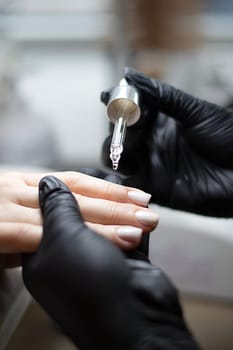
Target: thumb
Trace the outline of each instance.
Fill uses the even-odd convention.
[[[73,195],[69,189],[62,181],[57,178],[53,176],[47,176],[42,178],[39,184],[39,201],[43,217],[43,221],[44,233],[49,232],[49,236],[52,238],[51,236],[60,235],[65,232],[67,236],[70,232],[71,234],[72,227],[75,227],[76,232],[78,231],[82,232],[82,228],[86,227],[84,223],[77,203]]]

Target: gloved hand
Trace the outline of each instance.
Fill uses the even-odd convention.
[[[80,350],[114,350],[171,349],[197,349],[196,345],[184,322],[182,315],[175,288],[161,271],[153,267],[146,261],[127,259],[120,250],[103,237],[90,230],[83,222],[77,203],[69,190],[61,181],[54,177],[48,176],[41,180],[39,187],[40,193],[40,202],[43,218],[43,226],[44,230],[42,240],[37,252],[23,257],[23,276],[25,284],[33,296],[74,342]]]
[[[123,154],[119,164],[119,171],[125,174],[136,174],[141,183],[139,187],[151,193],[153,202],[173,208],[211,216],[233,217],[233,115],[232,111],[196,98],[171,86],[150,78],[137,71],[127,68],[125,77],[129,84],[133,85],[138,89],[140,96],[141,118],[137,124],[128,128]],[[111,140],[111,136],[105,140],[103,148],[103,159],[106,166],[111,166],[109,159],[109,147]],[[112,90],[101,93],[101,99],[106,105]]]

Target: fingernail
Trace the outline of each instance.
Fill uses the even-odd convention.
[[[149,211],[143,210],[138,210],[140,211],[136,211],[135,215],[138,220],[141,224],[148,225],[153,225],[157,224],[159,217],[156,213],[153,212],[148,210]]]
[[[135,203],[138,204],[145,206],[147,206],[150,200],[151,196],[150,194],[143,191],[129,191],[128,194],[128,198]]]
[[[139,228],[131,226],[121,226],[117,231],[118,236],[122,238],[126,238],[137,239],[141,237],[142,233],[143,232],[141,228]]]

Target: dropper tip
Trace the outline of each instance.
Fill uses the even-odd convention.
[[[115,172],[118,168],[118,164],[112,164],[112,168]]]

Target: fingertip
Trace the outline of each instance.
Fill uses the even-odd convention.
[[[124,69],[124,75],[127,76],[125,75],[130,74],[131,70],[132,72],[132,67],[128,66],[125,66]]]
[[[70,192],[68,188],[63,182],[54,176],[50,175],[42,178],[39,183],[39,201],[41,209],[43,209],[46,201],[51,195],[51,194],[60,190],[67,191],[69,191]]]
[[[130,75],[138,72],[134,69],[134,68],[129,66],[125,66],[124,71],[125,76]]]
[[[108,90],[102,91],[100,95],[100,99],[102,103],[103,102],[106,106],[107,105],[110,99],[111,93],[113,88],[111,88]]]
[[[126,67],[125,70],[125,78],[129,84],[135,83],[138,79],[142,79],[140,78],[144,77],[144,74],[143,73],[138,71],[134,68],[130,67]]]
[[[102,101],[105,105],[106,104],[106,100],[107,100],[106,96],[106,92],[101,92],[100,97],[101,103]]]

